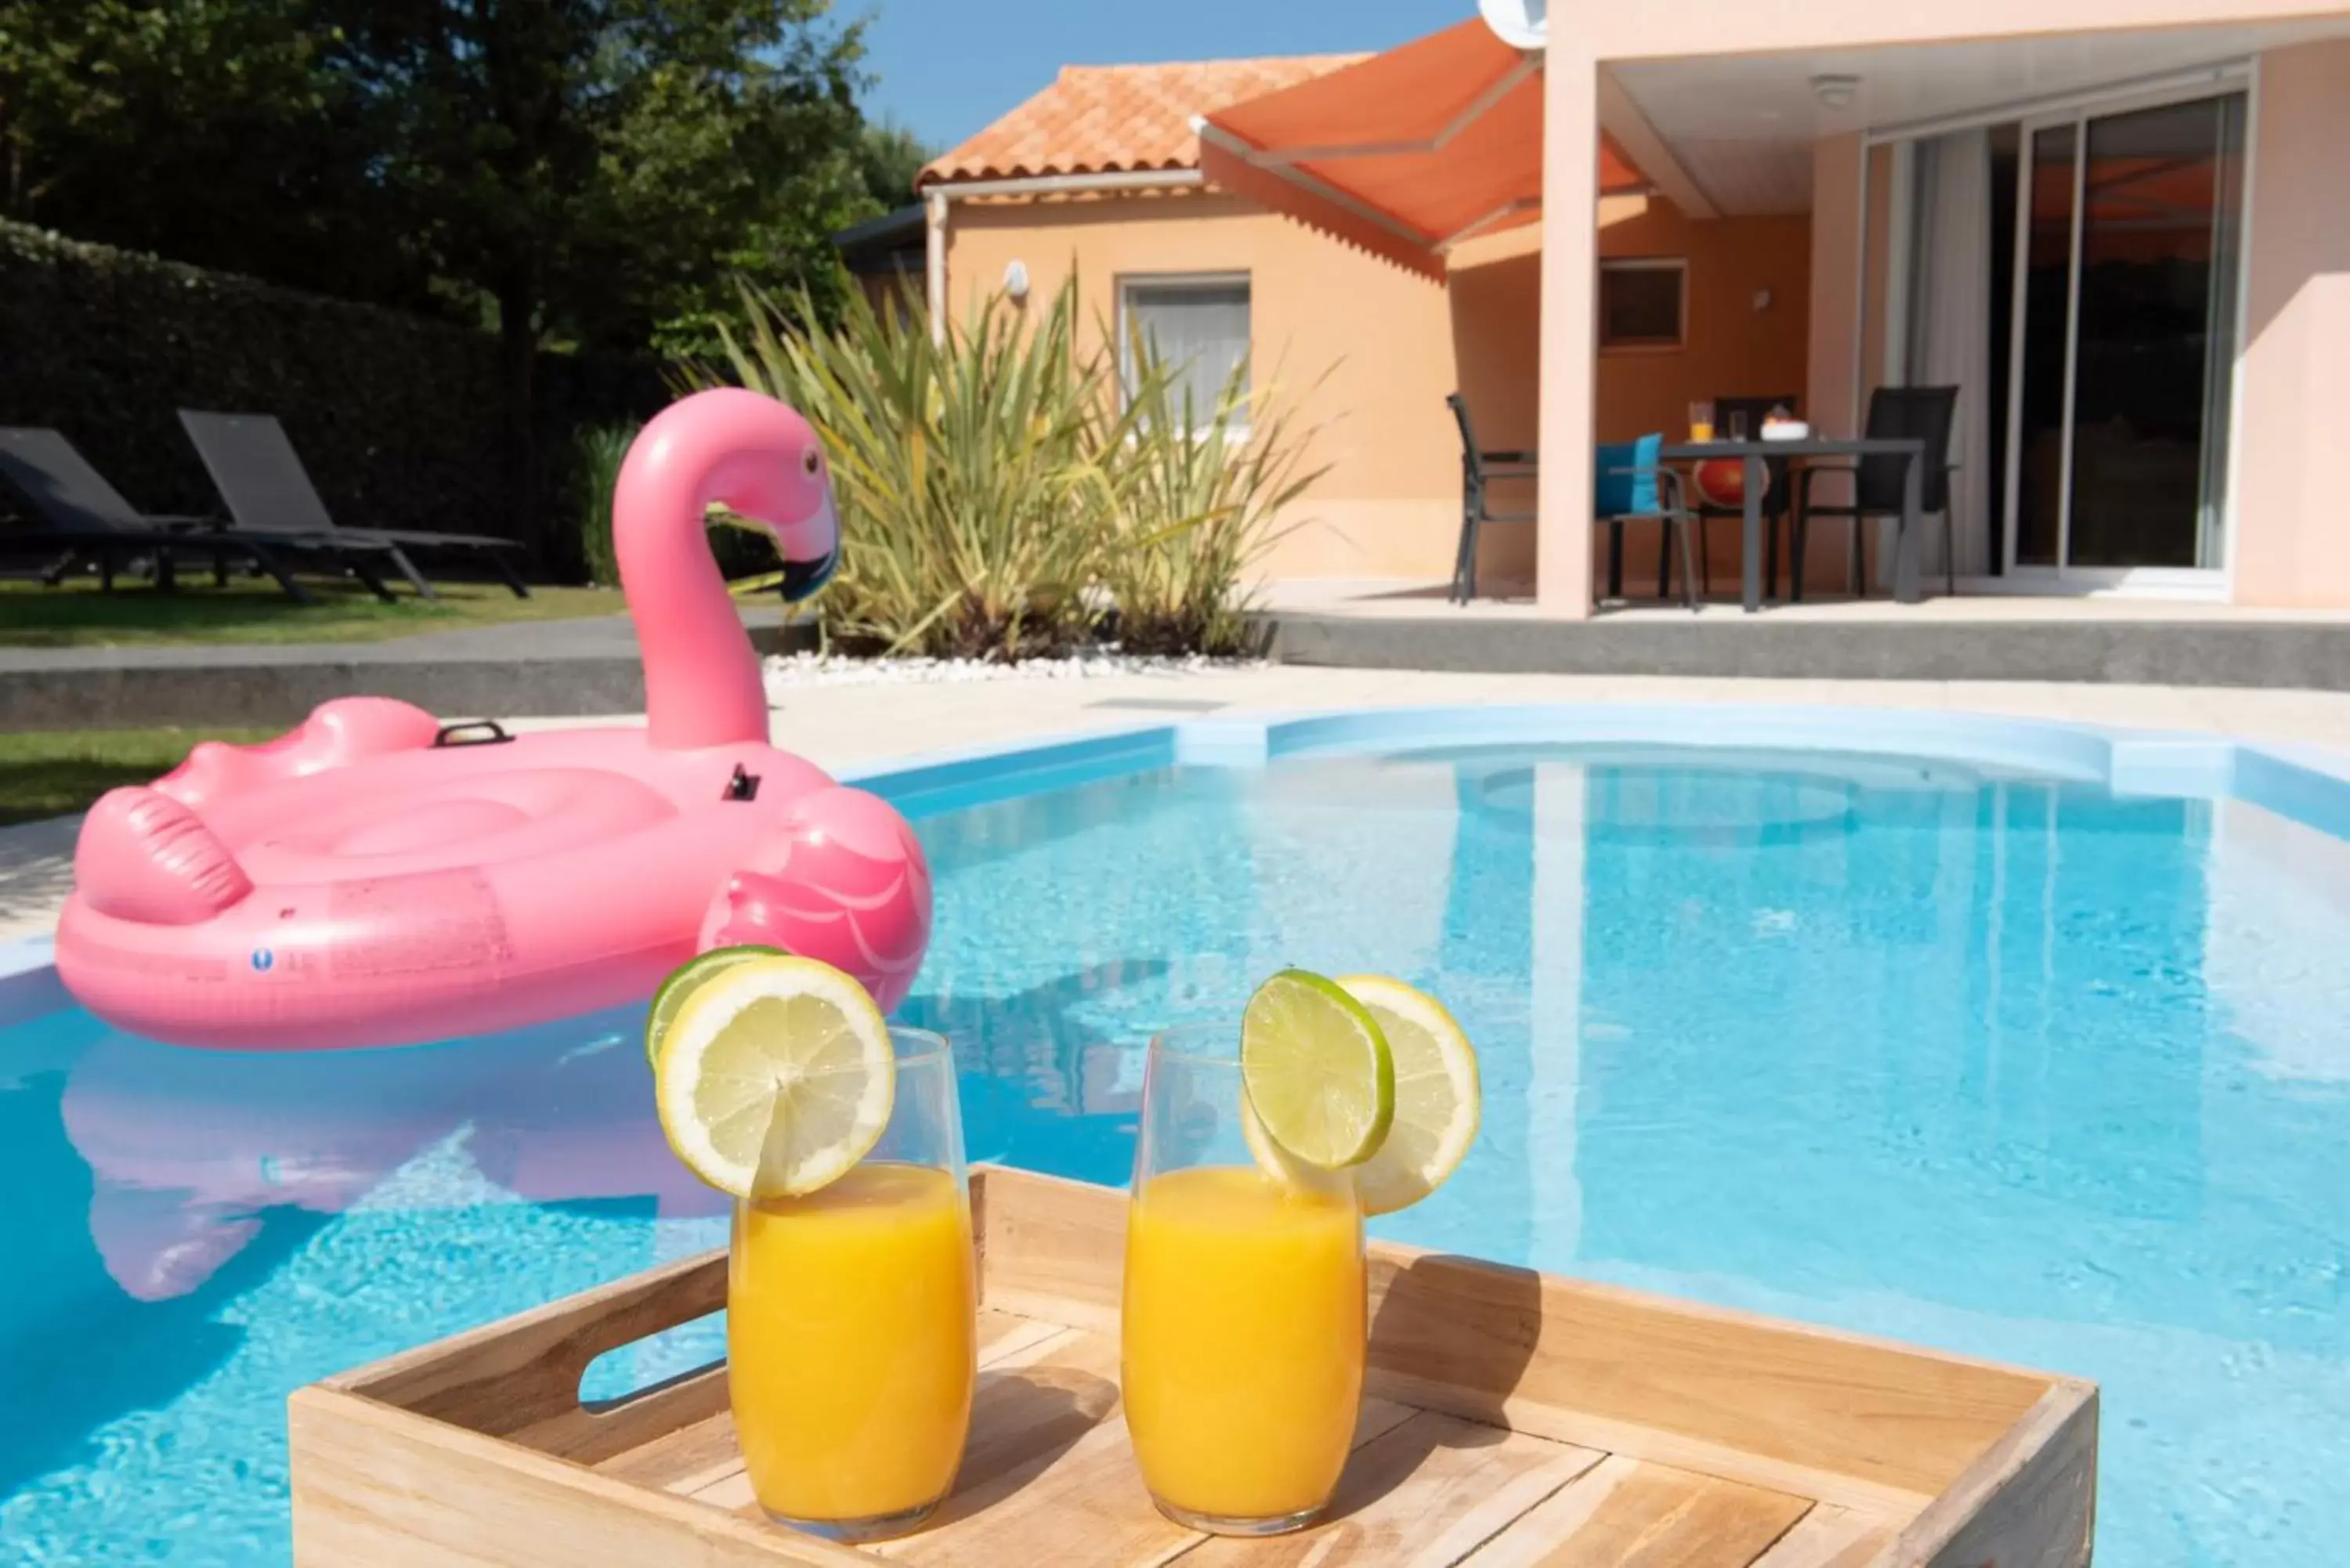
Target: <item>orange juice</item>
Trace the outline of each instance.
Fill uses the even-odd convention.
[[[1210,1167],[1172,1171],[1149,1179],[1130,1207],[1123,1309],[1122,1386],[1125,1417],[1144,1478],[1159,1501],[1191,1514],[1227,1520],[1269,1520],[1317,1509],[1329,1500],[1351,1445],[1363,1376],[1367,1305],[1361,1220],[1350,1195],[1313,1194],[1283,1187],[1252,1168]]]
[[[913,1165],[870,1161],[805,1198],[755,1201],[738,1208],[729,1279],[728,1342],[731,1394],[738,1439],[755,1496],[767,1511],[802,1521],[862,1521],[923,1509],[948,1491],[964,1447],[975,1376],[975,1277],[969,1210],[962,1188],[947,1171]]]

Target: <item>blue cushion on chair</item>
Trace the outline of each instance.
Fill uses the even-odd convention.
[[[1656,476],[1662,440],[1661,433],[1646,435],[1632,442],[1603,443],[1597,448],[1595,505],[1596,517],[1653,514],[1661,510]]]

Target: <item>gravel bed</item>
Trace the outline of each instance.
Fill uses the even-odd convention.
[[[1194,655],[1177,657],[1128,655],[1114,649],[1101,649],[1065,658],[1027,659],[1014,664],[990,660],[920,658],[862,658],[809,653],[768,657],[764,660],[763,676],[768,692],[816,686],[962,683],[987,681],[1090,680],[1127,676],[1162,676],[1264,669],[1267,660]]]

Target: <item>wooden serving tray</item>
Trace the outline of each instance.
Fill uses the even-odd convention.
[[[2098,1397],[2087,1383],[1379,1243],[1371,1247],[1369,1380],[1352,1460],[1327,1522],[1260,1542],[1209,1538],[1168,1521],[1149,1502],[1118,1417],[1117,1335],[1126,1197],[1120,1192],[992,1168],[971,1179],[981,1259],[980,1376],[971,1438],[954,1496],[922,1532],[856,1550],[774,1527],[758,1514],[735,1447],[723,1365],[591,1410],[577,1391],[595,1356],[723,1307],[726,1261],[720,1252],[645,1273],[299,1390],[289,1402],[295,1554],[300,1568],[1002,1568],[1411,1564],[1485,1568],[2067,1568],[2089,1561]]]

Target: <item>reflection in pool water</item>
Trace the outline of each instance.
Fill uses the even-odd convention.
[[[1879,759],[1519,747],[1290,760],[1265,770],[1170,769],[933,816],[919,825],[939,876],[938,941],[905,1018],[955,1036],[971,1153],[1097,1181],[1126,1179],[1144,1040],[1159,1025],[1225,1008],[1278,964],[1389,971],[1440,992],[1482,1043],[1488,1102],[1482,1147],[1446,1190],[1378,1227],[1398,1238],[2080,1373],[2106,1384],[2100,1560],[2136,1564],[2334,1564],[2350,1518],[2350,1188],[2340,1169],[2350,1137],[2350,846],[2241,804],[2117,798],[2080,785]],[[723,1207],[675,1167],[652,1120],[634,1012],[411,1051],[307,1057],[207,1055],[124,1040],[70,1009],[0,1030],[0,1254],[23,1266],[0,1301],[0,1532],[30,1563],[284,1563],[283,1397],[299,1382],[719,1241]],[[706,1324],[591,1373],[616,1387],[692,1364],[717,1343]]]

